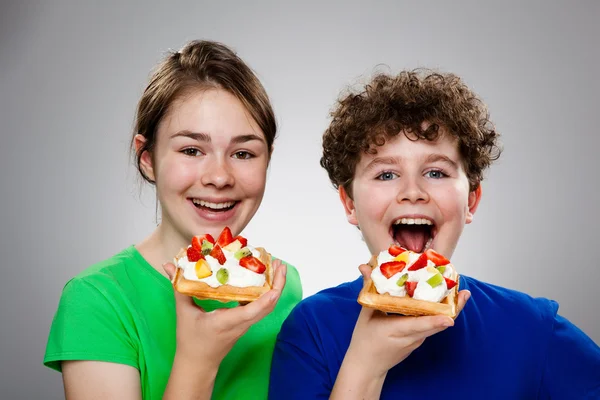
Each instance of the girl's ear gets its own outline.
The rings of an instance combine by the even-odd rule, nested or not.
[[[465,223],[468,224],[472,222],[474,217],[474,213],[475,213],[480,202],[482,194],[482,188],[480,183],[476,190],[469,192],[468,203],[468,210],[466,214],[466,219]]]
[[[144,173],[150,180],[154,182],[155,180],[154,170],[151,155],[148,151],[144,151],[141,155],[140,160],[140,164],[141,168]],[[134,144],[137,155],[141,149],[146,142],[146,138],[140,134],[136,134],[134,138]]]
[[[344,207],[348,222],[353,225],[358,226],[358,221],[356,217],[356,211],[355,207],[354,202],[350,196],[341,185],[338,190],[340,199]]]

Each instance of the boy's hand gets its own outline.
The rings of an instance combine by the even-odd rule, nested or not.
[[[175,357],[189,361],[190,365],[199,364],[210,365],[216,369],[239,338],[254,324],[272,311],[280,297],[286,281],[286,266],[278,260],[273,260],[274,275],[273,288],[258,299],[246,305],[227,309],[218,309],[212,312],[206,312],[200,307],[195,304],[193,298],[174,291],[176,306],[177,325],[176,338],[177,344]],[[163,266],[170,279],[174,276],[176,267],[170,263]]]
[[[363,307],[356,323],[349,348],[346,354],[332,393],[332,398],[347,398],[352,393],[351,398],[378,398],[386,375],[388,370],[405,359],[417,348],[422,344],[427,337],[433,335],[454,325],[453,319],[446,316],[424,316],[416,317],[396,315],[388,315],[379,311]],[[470,296],[470,292],[464,290],[458,293],[458,315],[462,310],[466,302]],[[365,281],[370,276],[371,268],[364,264],[359,267]]]

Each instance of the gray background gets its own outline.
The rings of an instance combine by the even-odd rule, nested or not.
[[[155,226],[154,192],[139,187],[127,153],[136,102],[144,87],[150,70],[166,51],[194,38],[216,39],[233,47],[258,73],[273,100],[280,128],[263,205],[245,235],[300,268],[306,295],[357,276],[356,266],[369,258],[358,232],[346,222],[342,208],[320,165],[320,137],[328,122],[328,112],[341,89],[348,83],[361,81],[382,63],[392,71],[424,65],[458,73],[485,99],[503,139],[505,152],[484,181],[484,197],[473,224],[467,227],[453,260],[463,274],[561,302],[560,312],[600,343],[597,305],[600,280],[597,239],[600,217],[598,124],[600,3],[591,1],[486,4],[474,1],[338,3],[318,2],[177,2],[151,1],[123,4],[108,2],[26,1],[3,4],[0,13],[0,166],[3,276],[0,283],[1,385],[2,398],[62,398],[61,375],[41,366],[48,331],[64,282],[83,269],[144,238]]]

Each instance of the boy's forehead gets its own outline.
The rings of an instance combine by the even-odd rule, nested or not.
[[[405,158],[412,158],[409,156],[422,156],[431,153],[437,153],[441,152],[454,159],[459,162],[459,156],[458,139],[448,134],[442,134],[434,140],[430,140],[419,138],[407,137],[405,134],[401,133],[393,137],[386,139],[384,144],[380,146],[373,144],[370,149],[375,151],[364,152],[361,154],[360,161],[369,161],[378,157],[384,157],[395,156]]]

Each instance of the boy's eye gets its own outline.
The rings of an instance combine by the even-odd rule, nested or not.
[[[201,154],[200,150],[199,150],[195,148],[186,148],[181,151],[183,154],[194,157],[199,155]]]
[[[440,179],[447,176],[447,175],[440,170],[432,170],[428,172],[427,171],[426,175],[431,178],[436,179]]]
[[[237,151],[239,152],[235,152],[232,157],[238,159],[249,159],[254,157],[253,154],[250,153],[246,151]]]
[[[377,179],[385,181],[394,179],[398,177],[398,175],[392,172],[386,171],[377,176]]]

